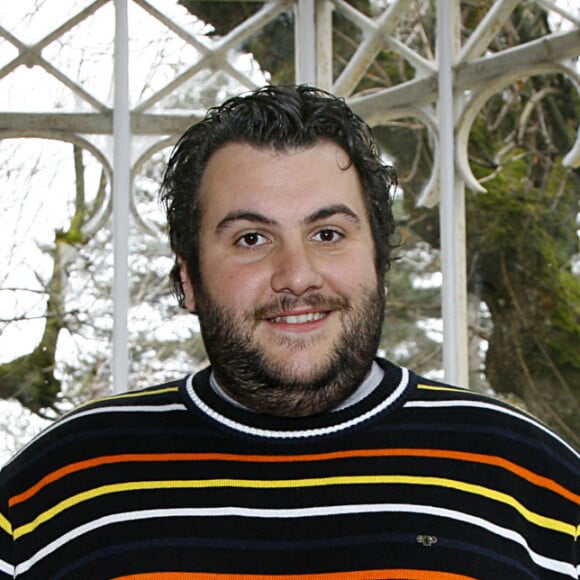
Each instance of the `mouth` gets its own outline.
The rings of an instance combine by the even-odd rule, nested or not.
[[[317,312],[313,312],[298,314],[292,314],[276,316],[268,319],[269,322],[286,324],[291,325],[296,325],[305,324],[318,321],[328,316],[328,311],[319,311]]]
[[[303,332],[319,331],[335,313],[347,310],[348,306],[346,299],[340,296],[325,297],[317,294],[300,300],[289,297],[285,297],[276,303],[272,303],[261,307],[255,310],[255,320],[262,321],[270,324],[272,328],[288,331]]]

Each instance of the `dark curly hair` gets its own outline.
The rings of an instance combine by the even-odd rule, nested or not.
[[[172,152],[162,183],[161,199],[166,208],[171,247],[177,257],[171,273],[177,297],[182,305],[184,297],[179,274],[180,263],[184,260],[193,279],[199,279],[199,229],[202,213],[198,192],[203,173],[211,156],[224,145],[235,142],[281,151],[309,147],[323,140],[332,141],[344,149],[358,173],[365,193],[365,200],[375,245],[375,260],[378,276],[382,279],[390,266],[391,239],[394,229],[392,209],[392,194],[397,182],[397,174],[393,167],[383,163],[371,131],[367,124],[348,107],[344,100],[312,86],[301,85],[297,86],[267,86],[249,94],[230,98],[220,106],[210,109],[203,120],[189,128],[179,140]]]

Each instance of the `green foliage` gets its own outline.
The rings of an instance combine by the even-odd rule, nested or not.
[[[571,364],[580,369],[578,305],[580,301],[580,280],[570,272],[570,251],[575,231],[570,227],[569,204],[553,204],[554,190],[551,185],[544,191],[531,187],[526,176],[528,168],[524,157],[512,163],[508,163],[495,179],[487,183],[488,193],[474,196],[470,200],[470,218],[469,244],[472,251],[479,253],[482,263],[501,254],[518,274],[517,279],[526,280],[529,287],[525,289],[529,301],[533,301],[535,307],[528,310],[534,313],[534,332],[538,340],[546,344],[556,364]],[[564,172],[559,165],[555,165],[553,181],[565,180]],[[568,179],[569,198],[573,196],[573,180]],[[497,269],[488,264],[488,269],[500,276]],[[513,189],[514,184],[522,185],[517,190]],[[513,302],[508,296],[504,296],[505,301]]]
[[[54,377],[54,355],[45,344],[41,343],[33,352],[29,354],[4,364],[0,365],[0,381],[2,398],[15,398],[32,411],[42,414],[48,408],[53,408],[59,396],[61,389],[61,382]]]

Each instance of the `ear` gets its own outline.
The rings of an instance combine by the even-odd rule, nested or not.
[[[186,264],[184,260],[181,260],[179,272],[181,284],[183,289],[184,297],[184,305],[189,312],[195,313],[196,309],[196,303],[194,290],[192,281]]]

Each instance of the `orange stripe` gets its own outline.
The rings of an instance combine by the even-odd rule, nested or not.
[[[375,570],[313,574],[279,575],[244,574],[221,574],[177,572],[138,574],[114,578],[113,580],[243,580],[353,580],[391,580],[478,580],[474,577],[451,573],[424,570],[402,569],[393,569],[389,570]]]
[[[367,449],[304,455],[273,456],[263,455],[240,455],[225,453],[179,453],[157,454],[128,454],[105,456],[73,463],[49,474],[27,490],[10,498],[9,503],[11,507],[29,499],[46,486],[68,475],[87,469],[109,464],[136,462],[199,461],[225,461],[267,463],[319,461],[363,457],[383,457],[416,456],[456,460],[491,465],[507,470],[536,485],[549,490],[575,503],[580,503],[580,495],[569,490],[553,480],[535,473],[508,460],[495,456],[466,452],[430,449],[406,449]]]

